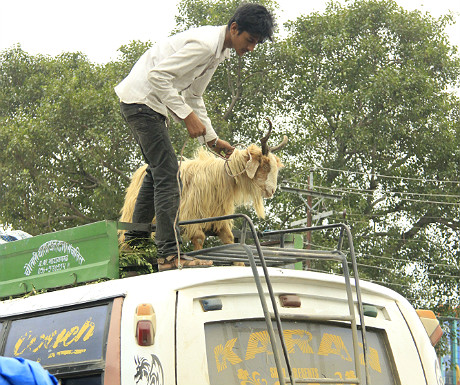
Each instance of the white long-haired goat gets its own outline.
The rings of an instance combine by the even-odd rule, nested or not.
[[[263,198],[270,198],[276,190],[278,171],[283,166],[279,158],[272,153],[285,146],[288,140],[286,135],[280,144],[274,147],[268,147],[267,143],[271,129],[270,121],[270,129],[267,135],[261,139],[262,149],[254,144],[243,150],[235,149],[227,161],[220,158],[203,149],[200,150],[195,158],[183,161],[180,167],[180,175],[183,186],[180,203],[180,221],[221,216],[233,214],[238,206],[252,204],[258,216],[263,218],[265,215]],[[186,225],[184,235],[191,240],[195,250],[201,249],[207,232],[215,233],[224,244],[234,243],[231,220]],[[127,191],[120,221],[125,222],[131,222],[134,208],[138,193],[146,172],[147,165],[143,165],[134,173]],[[120,233],[120,242],[124,242],[124,232]]]

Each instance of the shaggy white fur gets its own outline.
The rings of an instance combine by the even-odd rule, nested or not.
[[[246,149],[242,150],[235,149],[227,162],[203,149],[199,150],[194,159],[186,160],[181,163],[180,171],[183,187],[180,204],[180,221],[214,217],[233,214],[236,207],[243,205],[252,205],[258,216],[263,218],[265,215],[263,198],[270,198],[276,190],[278,171],[283,166],[278,157],[271,153],[265,156],[259,147],[253,144]],[[227,220],[185,226],[185,237],[191,240],[196,250],[201,249],[205,238],[205,232],[211,231],[217,234],[224,244],[235,242],[232,232],[233,221]],[[126,193],[125,200],[121,213],[120,222],[131,222],[134,208],[138,193],[144,177],[147,164],[135,171]],[[124,231],[120,231],[120,242],[124,241]]]

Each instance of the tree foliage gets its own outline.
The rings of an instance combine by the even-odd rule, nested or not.
[[[314,169],[315,184],[343,196],[344,200],[332,206],[339,212],[346,207],[359,247],[363,275],[391,285],[417,302],[434,305],[435,301],[450,298],[458,291],[459,184],[446,181],[460,181],[459,122],[459,99],[450,89],[458,83],[460,66],[456,48],[449,44],[443,28],[452,20],[450,16],[434,19],[417,11],[407,12],[390,1],[355,1],[346,8],[337,3],[330,3],[324,14],[312,13],[289,23],[290,36],[283,42],[285,51],[284,60],[279,64],[280,75],[286,82],[282,92],[285,98],[285,115],[292,114],[293,133],[298,140],[288,153],[294,160],[293,169],[307,170]],[[426,292],[427,287],[437,287],[436,295]],[[300,178],[293,175],[291,182],[302,182],[305,172]]]
[[[122,186],[128,181],[128,171],[132,166],[135,147],[122,123],[113,89],[114,80],[120,78],[119,69],[124,63],[112,64],[102,67],[91,64],[82,54],[64,54],[56,58],[41,56],[31,57],[17,46],[1,55],[0,112],[1,130],[0,134],[1,200],[1,221],[35,234],[103,219],[115,219],[123,196]]]
[[[205,96],[208,112],[219,136],[233,143],[255,143],[265,128],[264,117],[271,117],[275,121],[274,143],[287,133],[291,141],[282,156],[285,167],[279,179],[292,186],[305,188],[311,171],[315,191],[340,195],[342,200],[325,199],[316,211],[333,210],[337,213],[321,222],[341,222],[343,209],[352,228],[362,277],[384,283],[410,298],[415,305],[436,307],[445,313],[458,302],[459,256],[460,105],[457,91],[460,74],[460,64],[457,49],[450,44],[443,29],[454,20],[450,14],[436,19],[427,14],[405,11],[392,1],[354,0],[343,6],[331,1],[323,14],[313,13],[288,22],[286,35],[258,46],[254,52],[241,58],[234,55],[218,68]],[[27,55],[18,45],[0,54],[0,222],[36,234],[100,220],[117,218],[129,177],[142,160],[138,148],[122,119],[113,87],[124,77],[151,42],[131,42],[120,47],[120,58],[103,65],[94,65],[81,53],[68,53],[55,57]],[[225,25],[240,1],[234,0],[181,0],[178,9],[176,32],[204,24]],[[268,203],[268,220],[259,223],[260,228],[280,228],[307,216],[306,203],[296,194],[279,193]],[[169,131],[177,153],[191,154],[198,144],[188,139],[183,125],[173,123]],[[263,2],[275,15],[279,6],[272,0]],[[331,234],[326,233],[331,246],[336,246]],[[313,267],[331,270],[330,265]]]

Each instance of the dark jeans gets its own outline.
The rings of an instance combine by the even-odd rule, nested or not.
[[[154,111],[144,104],[129,104],[121,103],[121,112],[141,149],[145,161],[148,165],[147,171],[140,189],[135,206],[132,221],[134,223],[150,223],[156,215],[156,226],[155,241],[157,248],[157,257],[165,257],[177,253],[176,237],[174,230],[174,222],[179,205],[179,188],[177,182],[178,163],[175,152],[172,146],[164,116]],[[137,238],[147,238],[149,234],[135,231],[129,231],[124,235],[127,241]],[[176,226],[179,245],[182,241],[180,237],[179,228]]]

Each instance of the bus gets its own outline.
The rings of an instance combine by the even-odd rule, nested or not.
[[[190,254],[214,260],[214,267],[178,269],[117,279],[117,233],[120,223],[106,221],[0,245],[0,355],[36,360],[64,385],[126,385],[130,384],[187,385],[313,384],[442,385],[443,381],[434,346],[442,334],[439,324],[431,312],[415,310],[404,297],[387,288],[358,278],[350,230],[345,224],[285,230],[263,235],[280,240],[276,246],[265,246],[260,237],[249,218],[236,213],[245,220],[249,229],[235,244],[211,247]],[[339,242],[336,250],[322,251],[299,248],[295,246],[296,236],[306,231],[326,229],[338,230]],[[341,263],[342,276],[303,269],[305,260],[319,259]],[[341,250],[343,239],[347,240],[349,251]],[[247,266],[233,266],[234,261],[244,261]],[[225,216],[215,220],[231,219],[235,216]]]

